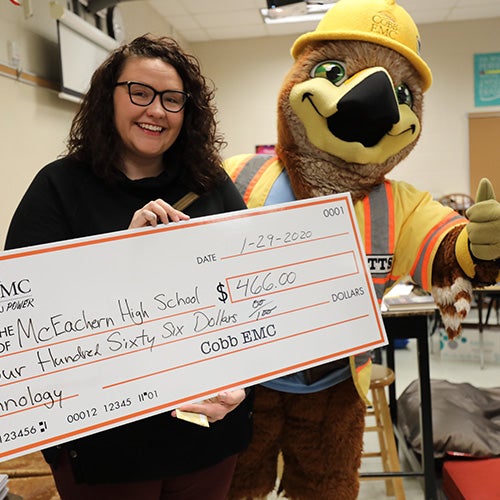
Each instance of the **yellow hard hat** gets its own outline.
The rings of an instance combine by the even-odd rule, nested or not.
[[[418,30],[413,20],[408,13],[393,0],[339,0],[328,11],[319,23],[315,31],[301,35],[295,42],[291,50],[292,56],[296,59],[305,46],[313,41],[332,40],[355,40],[372,42],[393,49],[407,58],[420,74],[423,80],[423,91],[427,90],[432,82],[432,75],[430,69],[420,56],[420,39]]]

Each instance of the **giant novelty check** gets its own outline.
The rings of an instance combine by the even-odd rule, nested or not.
[[[386,338],[349,195],[343,194],[224,214],[153,228],[119,232],[0,253],[0,461],[172,409],[186,402],[203,399],[224,390],[252,385],[309,367],[384,345]]]

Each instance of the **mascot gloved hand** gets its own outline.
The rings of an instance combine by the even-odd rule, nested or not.
[[[467,210],[466,214],[469,222],[463,232],[463,239],[467,241],[470,247],[470,252],[475,258],[488,261],[495,260],[500,254],[500,205],[496,200],[493,187],[487,179],[482,179],[479,186],[476,196],[476,203]],[[475,272],[469,268],[469,276],[474,278]]]
[[[449,337],[459,335],[461,322],[469,310],[473,287],[495,283],[498,275],[500,208],[487,184],[468,214],[470,221],[409,184],[386,177],[413,149],[421,133],[423,95],[432,83],[431,71],[420,55],[420,40],[417,28],[408,13],[393,0],[338,0],[325,15],[315,31],[300,36],[292,46],[293,65],[284,80],[278,98],[278,138],[275,156],[244,154],[227,159],[225,166],[250,208],[277,203],[350,191],[375,290],[379,299],[399,280],[407,276],[433,294]],[[364,353],[263,383],[255,388],[254,437],[248,450],[239,457],[231,494],[232,499],[263,498],[274,489],[277,477],[277,458],[281,451],[284,463],[279,489],[287,498],[295,500],[348,500],[357,498],[366,406],[371,366],[370,353]]]

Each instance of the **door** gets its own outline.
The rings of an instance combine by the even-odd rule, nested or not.
[[[492,182],[496,196],[500,201],[500,112],[496,113],[475,113],[469,115],[469,153],[470,183],[470,193],[474,198],[480,179],[485,176]]]

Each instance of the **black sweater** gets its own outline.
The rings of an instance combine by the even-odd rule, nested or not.
[[[251,436],[251,420],[250,401],[246,399],[221,421],[210,425],[208,429],[170,417],[170,411],[66,443],[61,447],[45,450],[44,454],[49,462],[55,462],[62,448],[68,449],[77,481],[92,482],[108,482],[159,479],[186,473],[212,465],[246,447]],[[96,177],[90,169],[70,158],[64,158],[48,164],[37,174],[20,203],[11,221],[6,240],[6,249],[10,249],[88,236],[126,229],[135,211],[151,200],[162,198],[171,205],[189,191],[179,180],[179,168],[168,169],[158,177],[134,180],[121,176],[116,183],[109,184]],[[232,181],[228,178],[215,189],[201,196],[183,211],[193,218],[246,208]]]

